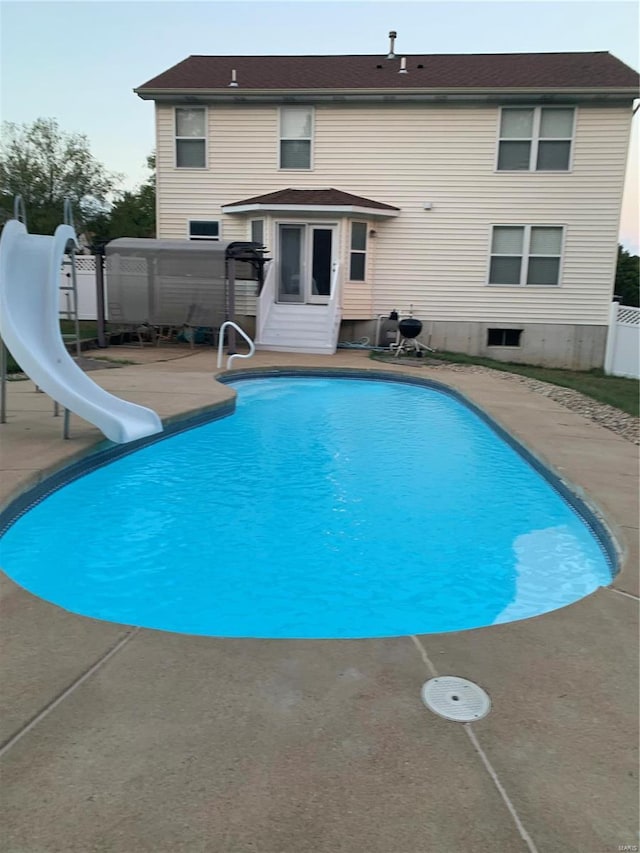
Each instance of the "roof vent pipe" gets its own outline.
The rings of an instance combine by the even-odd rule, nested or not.
[[[397,31],[390,31],[389,33],[390,43],[390,47],[387,59],[393,59],[397,57],[394,51],[394,43],[397,36]]]
[[[403,74],[407,74],[406,61],[406,57],[402,57],[404,58],[401,58],[401,63],[400,68],[398,73]]]
[[[232,69],[231,76],[231,81],[228,85],[230,86],[228,87],[238,87],[238,83],[236,77],[236,69]]]

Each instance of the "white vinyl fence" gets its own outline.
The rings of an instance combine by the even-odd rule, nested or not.
[[[76,266],[77,291],[78,297],[78,319],[83,320],[97,320],[95,260],[93,256],[83,255],[77,255],[75,260]],[[62,288],[71,287],[71,268],[70,263],[65,262],[61,270],[60,283],[61,290],[59,299],[60,315],[62,319],[70,317],[73,309],[73,297],[71,292]]]
[[[631,378],[640,378],[640,308],[621,305],[614,301],[611,306],[611,310],[604,366],[605,373],[613,375]]]

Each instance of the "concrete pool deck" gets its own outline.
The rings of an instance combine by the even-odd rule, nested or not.
[[[518,383],[484,373],[382,365],[353,350],[329,357],[260,353],[238,366],[358,367],[398,371],[435,379],[460,390],[581,491],[601,511],[624,552],[622,570],[611,585],[566,608],[522,622],[456,633],[376,640],[319,641],[233,640],[185,636],[110,624],[70,614],[27,593],[2,575],[0,588],[1,672],[0,850],[15,853],[112,851],[162,853],[446,853],[459,850],[603,853],[638,846],[638,450],[632,443]],[[52,402],[26,381],[9,383],[8,423],[0,427],[1,504],[95,445],[102,437],[96,429],[72,416],[72,439],[61,440],[62,420],[52,418]],[[117,347],[103,354],[140,363],[90,374],[102,387],[172,418],[227,400],[233,391],[213,381],[213,351]],[[492,696],[492,712],[470,726],[447,722],[424,709],[419,687],[434,674],[455,674],[477,682]]]

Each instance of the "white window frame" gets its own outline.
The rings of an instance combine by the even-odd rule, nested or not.
[[[187,239],[193,241],[220,241],[222,237],[222,223],[220,219],[211,219],[197,218],[189,218],[187,222]],[[218,223],[218,233],[217,237],[196,235],[191,235],[191,225],[195,222]]]
[[[575,133],[577,121],[577,107],[571,104],[543,105],[521,104],[512,104],[501,107],[498,114],[497,141],[494,171],[499,174],[519,175],[526,174],[557,174],[564,175],[573,172],[573,160],[575,144]],[[570,137],[544,138],[543,142],[561,141],[570,143],[568,166],[566,170],[540,170],[536,169],[540,139],[541,114],[543,109],[547,110],[556,109],[571,109],[573,113],[573,120]],[[534,111],[533,119],[532,136],[527,138],[501,137],[502,118],[503,110],[525,109]],[[531,141],[529,169],[498,169],[501,141]]]
[[[314,148],[315,126],[315,107],[310,105],[298,104],[281,105],[278,110],[278,150],[277,154],[278,170],[286,172],[308,172],[314,170]],[[283,111],[287,109],[297,109],[308,109],[311,114],[311,133],[310,137],[292,139],[291,137],[282,137],[282,121]],[[282,148],[280,143],[287,141],[310,141],[310,162],[307,168],[298,167],[292,168],[282,166],[281,157]]]
[[[174,132],[174,168],[181,171],[186,170],[202,171],[208,169],[208,110],[207,106],[200,106],[176,105],[174,108],[174,122],[173,126]],[[180,137],[177,133],[177,111],[180,109],[198,109],[204,111],[204,129],[205,133],[204,137]],[[204,147],[205,161],[203,166],[179,166],[177,162],[178,140],[204,140]]]
[[[280,226],[303,226],[302,266],[304,281],[305,295],[309,296],[309,282],[307,278],[311,271],[313,250],[312,239],[312,228],[317,227],[332,230],[332,277],[331,281],[333,285],[333,266],[339,259],[342,245],[341,226],[340,221],[330,221],[323,218],[318,220],[293,216],[287,219],[273,219],[272,225],[273,245],[276,247],[273,254],[276,264],[280,264]],[[313,300],[296,304],[306,305],[313,304]],[[276,292],[278,292],[278,283],[276,279]],[[277,265],[275,274],[279,276]]]
[[[486,285],[490,287],[514,287],[541,288],[545,290],[562,287],[565,250],[566,226],[556,223],[535,223],[531,224],[515,223],[495,223],[490,226],[489,235],[489,251],[487,267]],[[532,228],[557,228],[562,230],[558,272],[558,281],[556,285],[527,284],[528,263],[531,256],[529,251],[530,247]],[[493,254],[492,248],[494,229],[499,227],[510,228],[524,228],[522,258],[519,283],[495,283],[490,281],[491,265],[491,257],[515,257],[511,254],[509,255]],[[556,255],[533,255],[533,257],[559,257]]]
[[[368,236],[369,227],[369,223],[362,220],[351,220],[349,227],[349,244],[348,257],[349,263],[348,270],[347,281],[359,284],[365,283],[367,279],[368,251],[369,235]],[[360,254],[364,255],[364,279],[351,279],[351,258],[352,254]],[[361,224],[365,226],[365,249],[352,249],[353,233],[353,224]]]
[[[513,327],[499,326],[486,326],[487,338],[486,348],[492,348],[497,347],[503,349],[522,349],[522,340],[525,332],[524,328],[520,329],[514,329]],[[505,333],[509,331],[515,331],[520,333],[519,338],[519,344],[508,344],[504,343],[498,344],[489,344],[488,339],[490,331],[501,331]]]
[[[253,217],[249,222],[249,232],[248,237],[249,241],[253,241],[253,230],[252,226],[254,222],[261,222],[262,224],[263,237],[262,244],[266,246],[266,235],[267,237],[266,218],[264,217]]]

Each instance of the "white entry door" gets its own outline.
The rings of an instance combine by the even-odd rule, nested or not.
[[[337,226],[333,224],[288,224],[280,223],[278,227],[278,302],[327,304],[331,294],[331,283],[336,261]]]

